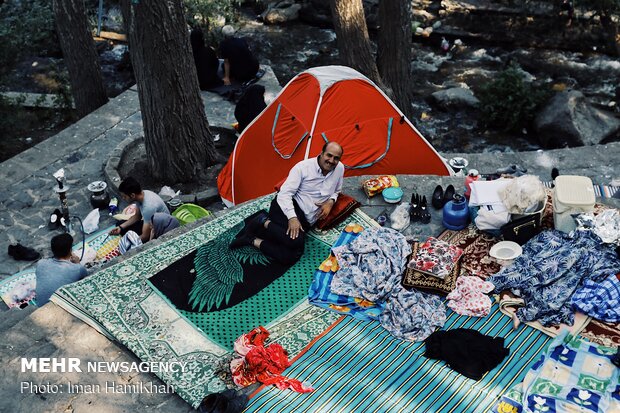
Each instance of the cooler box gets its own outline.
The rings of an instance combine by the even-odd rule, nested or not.
[[[581,176],[561,175],[555,179],[555,184],[553,198],[554,222],[555,229],[568,233],[576,228],[576,224],[572,215],[593,211],[595,202],[595,196],[592,182],[590,178]]]

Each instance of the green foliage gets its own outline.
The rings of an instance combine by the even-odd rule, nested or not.
[[[537,109],[551,97],[552,93],[550,88],[525,81],[523,74],[519,67],[512,64],[508,69],[500,72],[496,79],[490,83],[482,86],[476,95],[480,100],[480,107],[482,111],[482,121],[484,125],[508,131],[518,131],[530,124],[535,116]]]
[[[184,0],[185,13],[188,24],[192,27],[200,27],[206,35],[212,27],[219,27],[223,25],[225,21],[229,21],[233,19],[235,14],[234,6],[238,6],[242,0]]]
[[[73,99],[70,86],[69,74],[66,70],[62,70],[57,64],[53,64],[53,68],[50,72],[51,77],[57,82],[58,87],[54,98],[54,102],[58,108],[65,110],[73,116],[75,114],[71,110],[73,106]]]
[[[0,75],[10,69],[12,65],[24,54],[33,53],[40,55],[47,55],[59,52],[59,44],[56,35],[51,2],[47,0],[8,0],[0,4],[0,59],[3,63],[0,67]]]

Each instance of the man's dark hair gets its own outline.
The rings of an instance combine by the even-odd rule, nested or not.
[[[142,190],[141,186],[137,180],[132,177],[129,177],[124,179],[121,183],[118,188],[120,192],[126,195],[137,194],[141,194]]]
[[[73,242],[73,238],[70,234],[66,233],[62,233],[53,237],[51,240],[51,249],[53,254],[55,258],[64,258],[70,255],[71,253]]]

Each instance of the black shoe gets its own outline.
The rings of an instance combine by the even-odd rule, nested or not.
[[[48,227],[50,230],[54,230],[60,228],[62,215],[59,209],[55,209],[51,215],[50,216],[48,223]]]
[[[428,210],[426,197],[424,195],[420,204],[420,213],[419,218],[421,222],[421,223],[426,224],[430,223],[431,219],[431,215],[429,211]]]
[[[558,168],[554,167],[553,169],[552,167],[551,176],[552,180],[555,180],[560,174]]]
[[[40,254],[38,252],[31,248],[26,247],[18,243],[19,244],[13,245],[8,245],[8,255],[12,256],[16,260],[31,261],[36,260],[40,258]]]
[[[455,193],[455,189],[453,185],[448,185],[448,186],[444,192],[442,202],[442,208],[448,202],[453,200]]]
[[[247,396],[237,393],[234,389],[230,389],[223,392],[211,394],[205,397],[198,408],[198,412],[203,413],[235,413],[242,412],[245,407],[246,407],[248,400]]]
[[[438,185],[435,189],[432,195],[432,198],[431,202],[433,207],[438,210],[442,208],[443,206],[443,201],[444,191],[441,185]]]
[[[234,240],[229,244],[229,249],[235,249],[240,248],[246,246],[253,246],[254,235],[249,231],[249,227],[246,225],[236,236]]]

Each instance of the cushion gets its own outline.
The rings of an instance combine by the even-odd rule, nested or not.
[[[454,265],[451,271],[443,280],[427,272],[410,268],[407,268],[402,279],[402,284],[404,288],[409,289],[414,288],[423,291],[437,294],[445,296],[451,292],[456,286],[456,281],[461,272],[461,265],[459,259]],[[412,245],[412,253],[410,257],[416,257],[419,247],[419,243],[415,241]]]
[[[348,195],[341,193],[338,197],[328,216],[320,220],[316,224],[316,228],[323,230],[327,230],[332,228],[340,223],[350,215],[361,204],[356,199]]]

